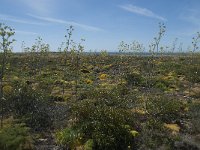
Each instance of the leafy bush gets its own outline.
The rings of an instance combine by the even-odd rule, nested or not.
[[[56,133],[56,139],[58,144],[60,145],[64,145],[65,147],[69,147],[73,149],[81,143],[79,142],[81,138],[78,132],[75,130],[71,128],[66,128]]]
[[[92,139],[89,139],[84,145],[84,149],[87,150],[92,150],[94,143]]]
[[[29,149],[33,149],[31,136],[29,134],[29,128],[28,128],[23,124],[16,124],[12,122],[12,123],[7,124],[1,129],[0,130],[0,149],[3,150],[16,150]]]
[[[116,90],[104,91],[96,91],[99,93],[96,97],[96,99],[87,99],[80,101],[73,105],[72,110],[72,118],[73,122],[70,129],[69,128],[62,132],[68,140],[62,143],[70,146],[69,142],[72,141],[76,141],[81,135],[82,144],[87,143],[88,145],[88,140],[92,140],[92,148],[97,149],[128,149],[128,147],[132,149],[137,146],[135,144],[135,139],[136,133],[133,134],[135,122],[131,112],[127,106],[128,100],[125,105],[122,94],[119,98],[119,91],[115,89]],[[71,138],[75,136],[69,136],[73,131],[78,132],[76,140]],[[67,137],[71,137],[69,141]]]
[[[155,87],[161,89],[159,90],[166,91],[168,89],[168,85],[166,85],[166,82],[158,81],[157,83],[156,81]]]
[[[23,86],[16,87],[13,93],[10,97],[10,99],[12,106],[12,110],[15,115],[20,118],[23,119],[28,126],[36,130],[40,130],[45,129],[52,126],[52,122],[47,110],[48,107],[48,103],[47,98],[44,93],[42,93],[39,91],[34,90],[28,85],[21,85]]]
[[[133,73],[128,73],[125,75],[125,79],[126,79],[128,85],[134,85],[135,86],[140,85],[143,80],[143,78],[141,74],[137,72],[131,72]]]
[[[189,113],[192,121],[192,128],[194,133],[200,133],[200,105],[198,102],[197,104],[195,103],[193,104],[191,104]]]
[[[165,96],[156,96],[153,98],[149,98],[148,102],[147,103],[147,112],[155,118],[161,121],[166,122],[171,122],[181,118],[183,108],[185,107],[183,103],[180,101],[179,100],[166,98]]]
[[[199,69],[200,71],[200,66],[198,65],[193,64],[184,69],[184,74],[185,72],[186,77],[190,82],[195,83],[199,83],[200,81],[200,73]]]

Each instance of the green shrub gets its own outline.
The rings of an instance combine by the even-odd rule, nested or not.
[[[0,149],[3,150],[15,150],[30,149],[28,150],[33,149],[31,136],[29,134],[29,128],[28,128],[23,124],[18,124],[10,123],[12,124],[7,124],[1,129],[0,130]]]
[[[164,122],[171,122],[181,118],[182,113],[181,111],[184,106],[182,102],[178,100],[174,99],[170,99],[164,96],[154,96],[153,98],[149,98],[147,104],[147,112],[156,119],[157,119]]]
[[[166,85],[166,83],[161,81],[157,81],[159,82],[156,82],[155,87],[161,89],[159,90],[166,91],[168,89],[168,85]]]
[[[59,143],[63,145],[67,145],[71,148],[75,147],[74,144],[79,144],[83,145],[89,149],[93,148],[94,149],[128,149],[128,146],[131,150],[136,147],[135,142],[135,138],[139,135],[135,134],[134,125],[135,125],[134,118],[130,109],[129,108],[130,101],[124,99],[124,95],[120,95],[122,94],[124,89],[120,86],[110,90],[99,90],[93,91],[94,96],[88,96],[92,99],[84,99],[73,104],[72,109],[72,123],[69,123],[70,128],[67,128],[58,134]]]
[[[198,65],[193,64],[184,69],[184,73],[186,77],[190,82],[195,83],[199,83],[200,81],[200,73],[199,69],[200,71],[200,66]]]
[[[84,145],[84,150],[92,150],[93,148],[94,143],[92,139],[89,139]]]
[[[124,102],[125,100],[123,99],[124,95],[119,96],[120,90],[116,90],[104,91],[104,92],[100,90],[96,91],[98,93],[95,99],[85,99],[80,101],[73,105],[72,110],[72,118],[73,122],[70,129],[66,129],[67,132],[61,132],[67,137],[73,137],[69,136],[74,130],[78,131],[78,135],[80,135],[83,140],[82,145],[88,142],[88,140],[92,140],[92,148],[97,149],[128,149],[128,147],[132,149],[136,147],[135,140],[136,134],[133,134],[135,122],[131,112],[128,107],[128,101]],[[70,145],[69,142],[63,142],[62,144]],[[78,136],[75,140],[73,139],[72,141],[77,141]],[[69,141],[71,140],[66,140]]]
[[[12,110],[15,116],[21,119],[23,119],[28,126],[36,130],[42,130],[51,127],[52,123],[52,122],[47,109],[49,105],[47,99],[48,97],[45,96],[45,94],[39,91],[34,90],[28,85],[21,85],[23,86],[16,87],[13,93],[10,97],[11,104],[12,106]]]
[[[78,132],[72,128],[66,128],[56,133],[56,139],[58,144],[64,146],[65,148],[69,147],[73,149],[80,144],[81,137],[79,133],[80,132]]]
[[[198,103],[195,103],[191,104],[191,105],[189,109],[189,113],[191,118],[192,124],[192,128],[194,133],[200,133],[200,104]]]
[[[126,79],[128,85],[134,85],[135,86],[140,85],[143,80],[143,79],[142,75],[138,72],[131,72],[133,73],[128,73],[125,75],[125,79]]]

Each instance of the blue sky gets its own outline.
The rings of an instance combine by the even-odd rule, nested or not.
[[[162,41],[162,46],[171,46],[175,38],[178,38],[178,44],[183,42],[183,47],[186,48],[190,45],[192,37],[194,36],[197,31],[200,31],[200,0],[0,0],[0,21],[14,28],[16,31],[15,37],[16,41],[14,47],[14,51],[21,51],[21,44],[24,40],[27,46],[31,46],[39,35],[43,38],[44,42],[49,43],[52,50],[56,51],[60,44],[65,40],[64,36],[66,33],[66,28],[73,24],[75,29],[73,36],[74,41],[79,42],[81,38],[85,39],[84,45],[86,50],[100,51],[101,50],[116,51],[119,44],[122,40],[128,43],[136,40],[143,44],[147,47],[156,35],[158,31],[158,22],[163,22],[167,25],[166,33]]]

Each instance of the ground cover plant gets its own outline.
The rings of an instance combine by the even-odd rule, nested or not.
[[[183,53],[178,53],[175,46],[176,39],[170,51],[159,44],[165,33],[166,28],[164,24],[159,24],[159,30],[158,34],[150,45],[149,52],[145,52],[144,46],[136,41],[129,44],[123,41],[119,46],[119,53],[114,54],[104,51],[97,53],[88,53],[84,52],[83,39],[76,43],[73,39],[73,27],[69,28],[66,33],[64,46],[60,48],[58,52],[50,52],[49,45],[43,42],[42,38],[38,37],[32,47],[26,47],[24,42],[22,46],[23,53],[10,53],[11,49],[13,29],[2,24],[0,26],[0,33],[1,39],[0,44],[0,107],[1,122],[0,135],[0,149],[50,149],[83,149],[87,150],[94,149],[114,149],[118,150],[141,149],[200,149],[200,55],[198,46],[200,37],[199,32],[192,40],[192,48]]]

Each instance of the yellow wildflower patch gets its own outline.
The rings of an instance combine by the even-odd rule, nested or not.
[[[99,77],[100,80],[104,80],[107,79],[108,75],[106,74],[101,74]]]
[[[164,127],[169,129],[173,132],[171,133],[178,133],[180,131],[180,127],[176,124],[168,124],[164,123]]]
[[[5,85],[3,88],[4,94],[7,95],[12,94],[13,88],[13,87],[9,85]]]

